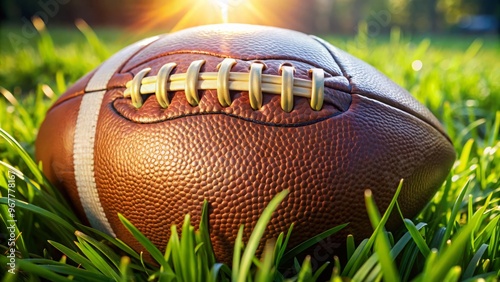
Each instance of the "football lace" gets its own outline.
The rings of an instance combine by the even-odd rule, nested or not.
[[[218,72],[200,72],[205,60],[197,60],[192,62],[185,73],[170,74],[178,66],[174,63],[168,63],[162,66],[156,76],[145,77],[150,72],[152,68],[144,68],[135,75],[133,79],[126,83],[126,89],[123,94],[126,99],[130,97],[134,107],[139,108],[143,105],[142,95],[155,94],[158,102],[162,108],[167,108],[170,103],[167,92],[176,91],[184,91],[188,103],[192,106],[198,106],[200,99],[197,90],[216,90],[219,103],[224,107],[230,106],[232,102],[229,91],[247,91],[252,109],[259,110],[262,106],[262,93],[281,95],[281,107],[286,112],[291,112],[294,105],[294,97],[302,97],[310,99],[310,107],[317,112],[322,109],[324,97],[324,70],[319,68],[313,68],[309,70],[310,80],[302,79],[294,77],[295,68],[290,64],[286,62],[279,67],[281,75],[262,74],[267,65],[258,61],[251,63],[249,73],[237,72],[231,72],[232,67],[236,64],[236,59],[226,58],[217,66]]]

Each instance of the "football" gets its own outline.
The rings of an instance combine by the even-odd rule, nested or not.
[[[121,213],[163,251],[168,240],[171,224],[181,225],[186,214],[190,214],[194,225],[199,224],[203,202],[208,201],[210,235],[217,260],[225,262],[231,261],[234,243],[240,225],[245,225],[245,242],[263,210],[278,192],[288,188],[289,194],[276,210],[261,241],[277,237],[294,223],[289,248],[339,224],[350,223],[329,242],[343,243],[348,233],[360,240],[371,235],[372,230],[365,208],[364,191],[370,188],[381,212],[386,209],[402,178],[403,185],[398,201],[405,217],[412,218],[425,206],[446,178],[455,159],[454,147],[440,124],[430,111],[403,89],[372,67],[317,37],[281,28],[236,24],[222,24],[198,27],[145,39],[121,50],[69,88],[48,111],[36,141],[36,156],[49,180],[64,192],[83,221],[97,229],[119,238],[140,252],[141,246],[120,222],[116,214]],[[395,215],[388,223],[388,229],[396,228],[401,221]]]

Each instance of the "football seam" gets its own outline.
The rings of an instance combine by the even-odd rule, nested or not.
[[[337,65],[342,73],[342,76],[346,78],[348,80],[349,84],[349,94],[353,95],[352,91],[352,87],[351,76],[347,74],[347,73],[338,59],[324,43],[315,36],[311,36],[311,38],[315,40],[317,42],[329,53],[331,57]]]
[[[182,118],[187,117],[193,116],[208,115],[223,115],[234,118],[257,124],[268,126],[279,127],[299,127],[311,125],[328,119],[337,116],[342,115],[350,109],[351,103],[348,109],[344,111],[340,111],[320,118],[308,121],[301,122],[295,123],[281,123],[267,122],[259,120],[248,118],[233,114],[217,111],[210,112],[190,113],[178,115],[178,116],[161,119],[149,122],[137,122],[127,117],[122,114],[116,109],[114,105],[114,101],[119,100],[117,99],[110,103],[109,107],[119,116],[128,121],[138,124],[157,124]]]
[[[244,61],[255,61],[276,60],[280,60],[294,62],[292,61],[308,64],[314,67],[323,69],[325,73],[326,73],[333,77],[344,76],[346,75],[342,74],[334,74],[313,62],[299,58],[295,57],[288,58],[284,57],[273,57],[275,56],[267,57],[247,57],[243,58],[236,56],[230,56],[222,54],[203,51],[189,51],[186,50],[182,51],[175,51],[164,53],[158,56],[153,57],[136,64],[130,67],[123,68],[116,73],[122,73],[131,72],[131,70],[155,60],[160,58],[172,55],[183,54],[190,54],[207,55],[219,58],[230,58],[239,60]],[[133,56],[129,61],[133,59]],[[332,54],[329,52],[330,56]],[[337,63],[335,59],[333,60]]]
[[[47,114],[55,108],[62,104],[75,98],[80,97],[86,94],[91,92],[85,92],[85,90],[81,90],[65,97],[63,98],[65,99],[59,99],[48,109]],[[93,90],[92,92],[94,92]]]
[[[331,51],[322,41],[317,39],[313,37],[316,41],[320,43],[330,54],[332,58],[340,68],[342,72],[344,77],[348,80],[350,89],[348,94],[352,95],[356,94],[368,98],[378,101],[384,104],[398,109],[409,114],[414,116],[423,122],[429,125],[435,129],[451,143],[449,144],[453,144],[449,136],[445,133],[444,129],[436,126],[430,121],[422,115],[415,111],[408,111],[412,109],[399,106],[397,103],[393,103],[386,99],[380,99],[366,94],[368,93],[352,93],[352,84],[351,80],[352,76],[348,75],[340,62],[342,61],[334,55]]]

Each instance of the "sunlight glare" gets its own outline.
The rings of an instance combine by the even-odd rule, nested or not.
[[[136,31],[146,32],[159,28],[163,29],[168,28],[171,32],[194,26],[222,23],[241,23],[267,25],[285,27],[295,29],[299,28],[301,24],[296,15],[307,2],[303,2],[299,0],[280,0],[270,2],[266,0],[155,0],[148,3],[140,2],[136,5],[135,13],[137,16],[132,27]]]
[[[210,0],[208,1],[215,5],[219,8],[222,16],[222,22],[224,23],[228,23],[229,21],[228,17],[229,5],[230,0]]]

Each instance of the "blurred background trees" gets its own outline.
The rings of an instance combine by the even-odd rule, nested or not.
[[[21,24],[35,15],[40,16],[47,24],[73,24],[76,19],[81,18],[91,25],[136,26],[154,18],[155,27],[165,30],[179,28],[178,24],[182,17],[195,7],[208,2],[223,4],[229,7],[229,22],[245,22],[257,24],[268,24],[292,28],[308,32],[354,34],[360,22],[365,22],[370,33],[383,33],[396,26],[409,33],[443,33],[447,32],[496,33],[500,28],[500,0],[323,0],[184,0],[151,0],[147,1],[119,0],[108,1],[90,0],[2,0],[0,8],[0,20],[2,24],[8,23]],[[205,23],[198,17],[197,21],[184,21],[184,27]],[[166,17],[158,20],[158,14],[146,13],[151,10],[163,13]],[[237,14],[235,6],[246,6],[250,12],[244,12],[244,8]],[[205,9],[207,15],[214,12]],[[254,11],[262,12],[258,17]],[[214,19],[206,22],[213,23]]]

